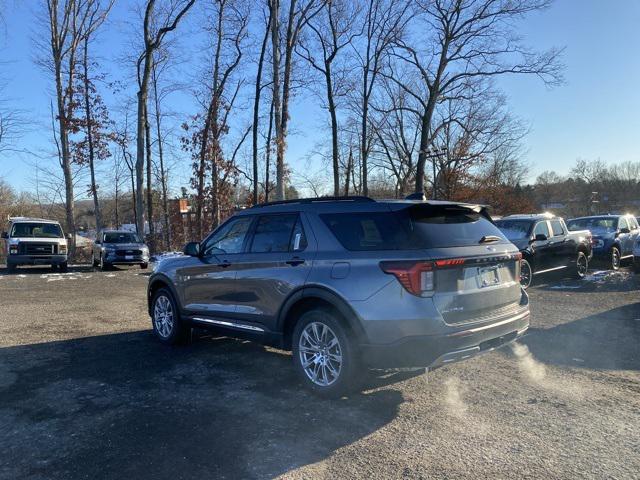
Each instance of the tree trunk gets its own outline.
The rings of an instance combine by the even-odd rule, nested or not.
[[[279,0],[271,0],[271,28],[273,79],[273,94],[274,116],[276,135],[276,200],[282,200],[285,198],[284,180],[284,144],[285,140],[284,136],[282,118],[282,106],[280,98],[280,71],[279,18]]]
[[[272,100],[269,117],[269,124],[266,141],[265,166],[265,202],[269,202],[270,186],[270,168],[271,148],[274,118],[274,103]]]
[[[349,195],[349,191],[350,181],[351,171],[353,167],[353,152],[351,146],[349,150],[349,155],[347,163],[346,173],[345,178],[345,182],[344,195],[347,196]]]
[[[258,166],[258,135],[259,119],[260,101],[262,86],[261,84],[264,59],[266,52],[266,47],[268,42],[271,25],[271,10],[262,42],[255,83],[255,91],[253,117],[252,134],[252,145],[253,175],[253,205],[257,204],[259,199],[258,188],[259,183]]]
[[[325,61],[325,79],[326,83],[328,107],[331,120],[332,144],[332,160],[333,172],[334,194],[336,197],[340,195],[339,164],[339,153],[338,130],[338,124],[335,101],[333,94],[332,74],[331,69],[331,63]]]
[[[150,248],[155,252],[155,226],[153,216],[153,193],[152,170],[152,153],[151,146],[150,125],[148,115],[147,105],[145,104],[144,112],[145,122],[145,136],[146,158],[146,171],[147,187],[146,191],[147,195],[147,221],[149,226]]]
[[[84,89],[84,98],[86,122],[86,131],[88,146],[91,190],[94,206],[94,211],[96,222],[96,231],[102,230],[103,226],[102,216],[98,197],[95,172],[95,155],[93,141],[93,125],[92,114],[90,104],[89,78],[88,63],[88,50],[89,36],[84,38],[83,47]]]

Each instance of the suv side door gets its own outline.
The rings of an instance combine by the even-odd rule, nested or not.
[[[556,218],[549,221],[551,232],[550,244],[551,256],[550,255],[551,263],[550,269],[568,265],[570,258],[569,250],[571,246],[570,242],[567,242],[567,231],[561,220]]]
[[[551,232],[547,221],[543,220],[536,223],[533,229],[532,238],[532,245],[535,252],[534,258],[535,262],[534,269],[539,271],[549,268],[552,262],[550,258],[551,254],[550,244]],[[537,234],[542,234],[546,236],[548,240],[541,241],[535,240]]]
[[[632,240],[631,227],[628,222],[626,217],[621,216],[618,220],[618,225],[617,230],[618,234],[618,238],[621,248],[621,256],[624,257],[632,254]],[[623,229],[625,230],[623,233]]]
[[[201,255],[177,271],[182,290],[184,308],[190,313],[198,313],[203,315],[229,317],[236,311],[238,300],[235,287],[236,263],[246,247],[248,236],[254,217],[249,215],[244,215],[231,218],[211,234],[201,245]]]
[[[281,307],[294,290],[304,285],[310,272],[316,251],[315,240],[312,236],[310,227],[303,213],[280,213],[260,215],[256,221],[247,250],[238,261],[236,283],[239,302],[237,315],[240,320],[261,324],[267,331],[275,331],[277,327],[277,317]]]

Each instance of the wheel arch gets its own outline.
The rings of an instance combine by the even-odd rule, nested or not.
[[[151,315],[151,304],[156,293],[159,289],[165,288],[169,290],[173,296],[176,303],[181,310],[181,305],[180,298],[175,287],[169,278],[161,274],[151,278],[148,285],[147,294],[147,302],[149,315]]]
[[[278,316],[277,330],[282,333],[282,346],[287,349],[291,349],[291,338],[297,321],[302,314],[314,308],[325,308],[333,312],[340,320],[344,322],[348,330],[358,339],[367,338],[358,316],[347,301],[334,292],[324,287],[312,286],[308,287],[304,287],[292,293],[282,306]]]

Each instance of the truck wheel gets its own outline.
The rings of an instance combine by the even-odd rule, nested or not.
[[[520,283],[523,288],[526,289],[532,284],[533,278],[533,270],[530,263],[526,259],[522,259],[520,265]]]
[[[190,338],[191,332],[191,328],[181,322],[180,315],[174,297],[168,289],[162,288],[155,293],[153,300],[151,312],[152,316],[152,323],[153,331],[157,338],[163,343],[169,345],[184,343]]]
[[[16,272],[17,268],[17,266],[13,264],[7,264],[7,272],[10,274],[12,274]]]
[[[613,270],[617,270],[620,268],[621,264],[621,257],[620,250],[615,245],[611,250],[611,267]]]
[[[588,269],[588,259],[586,255],[582,252],[578,252],[578,254],[575,265],[575,275],[578,279],[582,279],[586,276]]]
[[[304,313],[295,326],[292,338],[292,346],[294,367],[305,385],[321,397],[336,398],[356,389],[359,385],[357,378],[361,376],[362,370],[356,347],[349,332],[331,311],[324,309],[317,308]]]
[[[68,262],[64,262],[64,263],[59,264],[59,268],[61,273],[67,273],[68,271]]]

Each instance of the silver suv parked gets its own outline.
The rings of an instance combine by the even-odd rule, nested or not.
[[[494,225],[483,206],[443,202],[401,201],[376,201],[362,196],[339,199],[308,199],[265,204],[237,213],[200,243],[189,243],[185,248],[186,256],[169,258],[158,263],[148,283],[148,304],[154,332],[161,342],[171,344],[187,339],[193,326],[216,329],[234,336],[246,337],[293,351],[293,360],[303,382],[321,395],[336,396],[356,387],[361,368],[427,367],[435,368],[491,350],[515,340],[527,330],[529,323],[528,297],[519,284],[520,253]]]
[[[127,231],[111,230],[103,230],[98,233],[92,249],[93,267],[99,267],[103,270],[107,269],[114,265],[139,265],[143,269],[148,268],[149,258],[149,248],[144,243],[142,239],[135,233]]]

